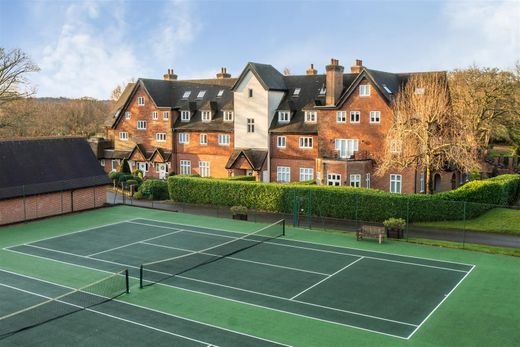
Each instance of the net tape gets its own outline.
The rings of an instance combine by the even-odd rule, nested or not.
[[[140,270],[140,288],[164,281],[165,280],[202,266],[230,256],[263,243],[281,236],[285,235],[285,221],[281,220],[255,231],[233,239],[204,249],[157,261],[142,264]],[[220,250],[220,254],[208,253],[216,250]]]
[[[46,323],[82,310],[88,309],[114,299],[123,294],[128,292],[128,270],[124,270],[80,288],[72,290],[55,298],[50,298],[43,295],[38,295],[47,299],[47,300],[29,307],[8,314],[4,316],[0,317],[0,340],[4,339],[15,334],[41,325]]]

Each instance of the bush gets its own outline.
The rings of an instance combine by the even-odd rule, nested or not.
[[[109,173],[109,178],[116,182],[116,185],[119,181],[119,177],[120,179],[121,173],[119,172],[114,172],[116,171]]]
[[[131,172],[130,167],[126,158],[124,158],[122,163],[120,167],[120,172],[126,174],[131,174]]]
[[[139,192],[141,193],[143,198],[154,200],[165,200],[169,198],[168,191],[168,183],[163,180],[153,179],[145,180],[139,188]]]
[[[456,220],[465,218],[473,218],[492,208],[497,204],[503,205],[518,200],[520,189],[520,175],[506,175],[487,180],[471,182],[456,190],[431,196],[420,194],[396,194],[365,188],[318,186],[314,185],[295,185],[198,178],[189,177],[180,175],[168,178],[168,188],[171,199],[182,202],[205,204],[211,204],[217,206],[241,206],[274,212],[291,213],[296,206],[307,213],[318,216],[367,221],[381,222],[390,218],[403,218],[409,222],[447,220]]]
[[[240,214],[244,215],[247,214],[247,208],[243,206],[232,206],[230,209],[233,214]]]
[[[383,223],[384,226],[389,229],[395,229],[404,230],[405,224],[406,226],[406,222],[404,219],[400,218],[390,218],[386,220]]]
[[[134,193],[133,197],[134,199],[138,199],[138,200],[143,198],[143,196],[141,192],[140,191],[136,191],[138,192]]]
[[[242,176],[234,176],[226,178],[226,180],[231,181],[256,181],[256,177],[251,175],[252,176],[244,175]]]

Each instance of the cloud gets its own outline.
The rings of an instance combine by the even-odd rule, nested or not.
[[[516,60],[520,59],[520,1],[450,1],[445,4],[443,13],[447,21],[447,36],[441,51],[443,55],[448,56],[457,64],[463,66],[473,63],[489,66],[495,66],[505,68],[510,67]]]

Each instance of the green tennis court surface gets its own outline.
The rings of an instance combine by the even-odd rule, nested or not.
[[[445,318],[444,305],[449,312],[457,309],[450,305],[453,296],[468,295],[466,284],[478,272],[479,266],[459,255],[453,259],[435,259],[433,248],[389,243],[380,246],[372,242],[334,245],[294,239],[296,234],[334,241],[345,236],[288,229],[289,236],[282,236],[282,224],[265,225],[125,207],[63,217],[63,231],[49,220],[6,228],[22,234],[0,233],[0,243],[3,247],[0,265],[0,295],[2,301],[15,303],[0,308],[0,317],[57,296],[80,286],[70,282],[89,283],[75,278],[67,278],[75,268],[99,279],[128,268],[130,279],[130,294],[123,293],[112,299],[12,335],[0,341],[15,344],[53,344],[47,339],[57,331],[71,332],[62,340],[72,344],[79,340],[98,345],[120,345],[131,335],[136,345],[157,344],[241,346],[254,345],[327,345],[326,341],[343,336],[359,341],[396,344],[400,341],[420,341],[421,331],[428,336],[431,329],[430,322]],[[416,253],[394,251],[411,246],[424,251],[425,256]],[[134,338],[136,328],[147,336]],[[311,339],[301,340],[297,335],[305,336],[315,334]],[[52,267],[64,268],[63,273],[51,271]],[[59,300],[60,306],[75,304]],[[354,246],[366,246],[373,249],[360,249]],[[83,216],[100,216],[91,220]]]

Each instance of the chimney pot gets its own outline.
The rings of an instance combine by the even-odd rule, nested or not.
[[[163,77],[164,80],[177,80],[178,75],[174,74],[173,68],[168,68],[167,70],[167,74],[164,74]]]
[[[356,59],[355,61],[355,65],[351,67],[351,73],[360,73],[363,67],[361,59]]]
[[[220,72],[216,74],[216,78],[219,79],[224,79],[229,78],[232,76],[228,73],[227,72],[227,68],[223,67],[221,67],[221,71]]]
[[[316,75],[318,70],[314,69],[314,65],[312,64],[310,64],[310,67],[306,70],[306,74],[309,75]]]

